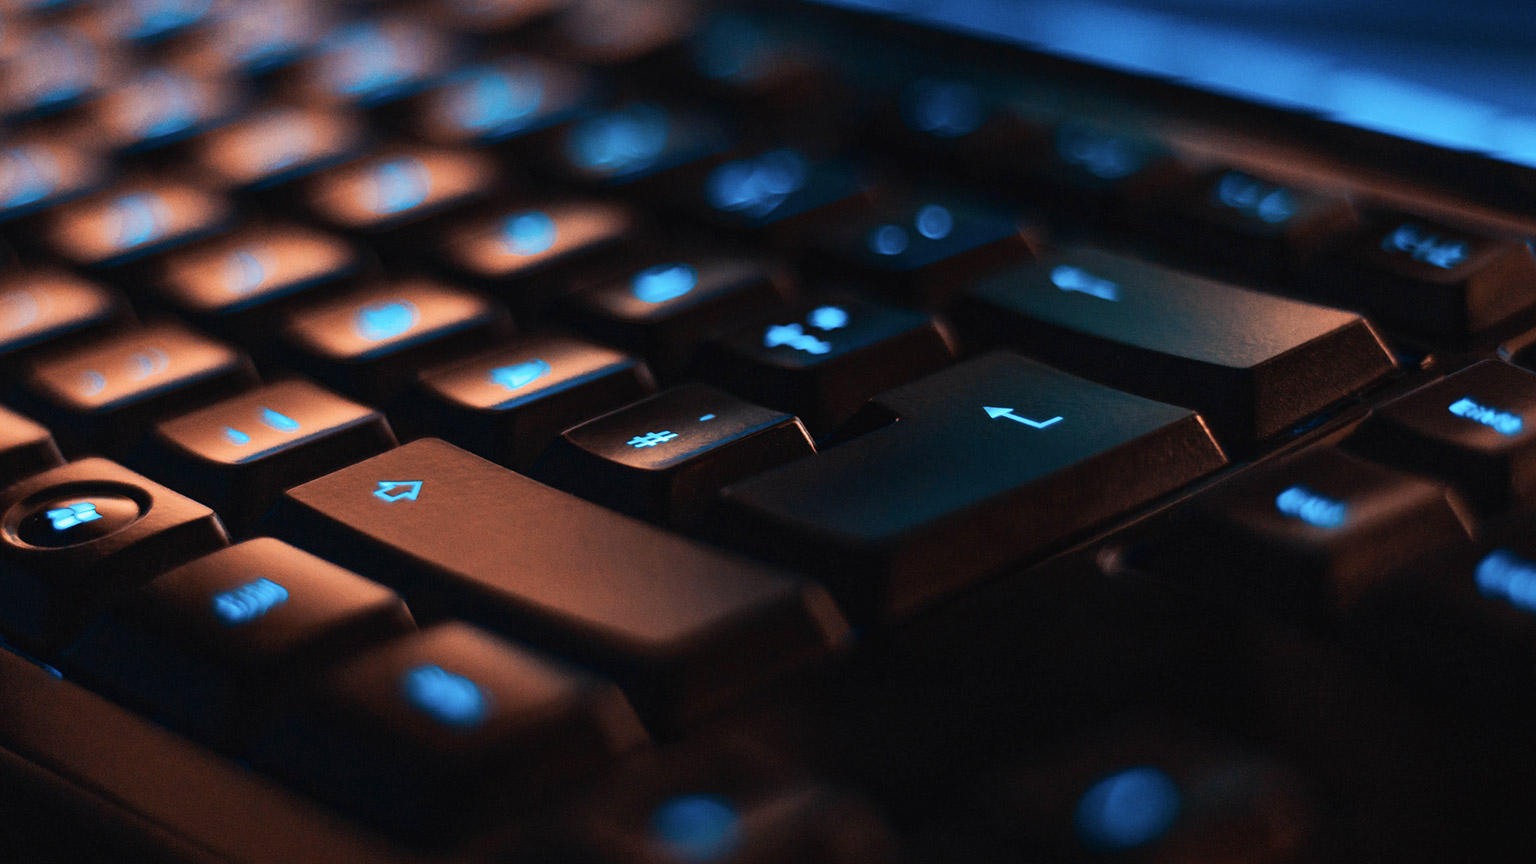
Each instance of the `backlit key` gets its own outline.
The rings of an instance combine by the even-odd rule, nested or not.
[[[583,70],[520,54],[464,69],[421,97],[419,107],[423,135],[434,142],[451,145],[502,142],[548,132],[568,124],[596,109],[597,85]]]
[[[104,137],[102,143],[123,152],[139,152],[157,149],[197,134],[231,119],[239,104],[234,83],[209,77],[198,77],[178,68],[162,67],[149,69],[118,85],[94,104],[94,119]]]
[[[360,118],[342,109],[326,110],[308,108],[282,107],[267,110],[203,136],[192,147],[193,158],[219,188],[235,190],[261,190],[282,184],[359,155],[365,140],[365,128]]]
[[[331,228],[378,241],[381,253],[389,253],[400,237],[400,230],[478,201],[494,191],[499,182],[497,165],[485,155],[472,151],[417,148],[400,148],[326,171],[310,181],[307,196],[309,209]]]
[[[98,188],[106,178],[106,166],[100,157],[50,138],[28,138],[14,143],[0,151],[0,223],[35,213],[39,210],[77,198]]]
[[[37,473],[63,464],[63,460],[50,432],[44,427],[28,418],[0,406],[0,488]]]
[[[114,293],[98,285],[59,271],[35,269],[13,269],[0,279],[0,365],[10,365],[36,348],[74,341],[107,328],[128,318],[129,314],[126,304]]]
[[[129,182],[107,192],[66,205],[50,214],[45,237],[53,251],[74,265],[95,268],[114,267],[200,239],[227,228],[235,215],[231,204],[222,198],[185,184],[151,182]]]
[[[424,89],[451,67],[454,51],[450,41],[444,34],[416,19],[395,16],[378,19],[358,21],[336,29],[321,42],[315,55],[297,66],[300,92],[323,100],[370,107],[391,103]]]
[[[674,110],[652,102],[632,102],[602,112],[571,125],[552,147],[549,157],[554,169],[573,180],[596,186],[666,188],[665,179],[686,168],[703,169],[718,161],[730,147],[731,138],[723,124],[700,114]]]

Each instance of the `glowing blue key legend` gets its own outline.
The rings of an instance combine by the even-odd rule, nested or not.
[[[626,442],[627,445],[637,449],[652,448],[671,441],[679,437],[677,433],[669,431],[650,432],[635,436]]]
[[[1118,852],[1142,846],[1163,836],[1173,826],[1181,809],[1181,795],[1175,782],[1163,771],[1151,766],[1139,766],[1117,772],[1092,785],[1079,800],[1075,816],[1078,837],[1087,848],[1100,852]]]
[[[295,419],[269,408],[263,408],[261,415],[262,422],[270,428],[283,433],[292,433],[300,430],[301,424]]]
[[[379,481],[377,489],[373,492],[374,496],[388,503],[393,503],[404,500],[413,501],[417,500],[423,487],[423,481]]]
[[[1517,415],[1480,404],[1470,397],[1463,397],[1450,405],[1448,409],[1452,414],[1475,422],[1493,429],[1502,435],[1511,436],[1520,434],[1523,430],[1523,420]]]
[[[646,303],[657,304],[667,302],[686,295],[695,289],[698,283],[698,275],[696,269],[684,263],[671,263],[658,265],[642,270],[634,276],[631,285],[632,294],[639,300]]]
[[[1293,485],[1280,493],[1275,500],[1276,509],[1283,515],[1294,518],[1313,526],[1330,529],[1342,526],[1347,521],[1348,507],[1342,502],[1322,495],[1302,485]]]
[[[265,616],[269,611],[289,599],[289,593],[286,588],[268,579],[260,578],[215,595],[211,602],[214,615],[227,626],[241,625]]]
[[[550,364],[538,357],[527,361],[497,368],[490,371],[489,380],[509,391],[514,391],[550,374],[552,370]]]
[[[64,531],[81,524],[97,520],[102,518],[94,503],[86,501],[72,503],[60,508],[47,510],[45,515],[51,522],[54,531]]]
[[[1483,595],[1508,602],[1515,607],[1528,612],[1536,612],[1536,564],[1506,549],[1499,549],[1490,553],[1477,564],[1474,576],[1476,586]]]
[[[411,330],[419,320],[419,312],[413,304],[403,300],[395,300],[390,302],[368,305],[359,309],[354,322],[357,335],[366,341],[375,342],[397,337]]]
[[[650,821],[650,834],[675,858],[684,862],[704,863],[725,860],[735,852],[742,840],[741,820],[734,806],[723,798],[711,795],[686,795],[667,800],[655,810]]]
[[[1120,286],[1112,281],[1095,276],[1082,268],[1066,265],[1054,267],[1051,273],[1052,284],[1063,291],[1079,293],[1110,301],[1118,301],[1120,296]]]
[[[1414,224],[1403,224],[1382,239],[1381,248],[1385,251],[1405,254],[1413,259],[1444,270],[1454,269],[1470,257],[1470,247],[1465,241],[1442,237]]]
[[[444,669],[440,666],[428,664],[414,667],[405,673],[402,683],[403,692],[408,702],[415,708],[443,724],[458,727],[471,727],[481,724],[489,713],[489,700],[483,691],[470,679]]]

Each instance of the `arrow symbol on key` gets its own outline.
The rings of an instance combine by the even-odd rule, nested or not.
[[[423,483],[419,481],[379,481],[378,488],[373,492],[374,496],[390,503],[403,500],[415,501],[420,493]]]
[[[1032,420],[1015,414],[1011,408],[984,406],[984,410],[992,420],[1002,417],[1030,426],[1037,429],[1042,429],[1052,425],[1062,420],[1061,415],[1042,421]]]

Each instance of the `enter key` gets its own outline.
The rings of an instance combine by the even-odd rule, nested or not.
[[[1092,383],[1011,353],[997,351],[877,396],[845,428],[845,442],[726,488],[716,515],[717,540],[817,575],[854,619],[900,619],[990,574],[1039,557],[1226,464],[1226,458],[1197,413]]]

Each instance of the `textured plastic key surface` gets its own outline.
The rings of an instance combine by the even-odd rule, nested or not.
[[[1200,411],[1225,446],[1240,449],[1284,431],[1331,405],[1356,394],[1395,370],[1396,363],[1368,323],[1356,314],[1259,293],[1101,251],[1080,248],[986,280],[968,292],[955,316],[963,332],[1002,342],[1060,368],[1130,392]]]
[[[62,206],[47,215],[46,240],[52,252],[75,266],[109,269],[209,236],[230,226],[235,214],[229,201],[181,181],[132,180],[118,185],[112,189]]]
[[[98,285],[58,271],[42,269],[12,269],[0,282],[0,364],[9,366],[32,349],[97,332],[129,317],[126,304],[112,292]]]
[[[49,431],[33,421],[6,408],[0,407],[0,488],[25,477],[62,464],[63,459]]]
[[[726,543],[819,575],[854,619],[901,618],[1001,568],[1024,561],[1221,467],[1226,459],[1198,415],[1191,411],[1115,391],[1008,353],[998,351],[879,395],[849,425],[854,428],[887,425],[724,490],[715,530]]]
[[[555,490],[437,440],[425,438],[288,491],[269,526],[282,537],[400,590],[419,617],[441,608],[592,666],[614,677],[644,715],[671,719],[696,714],[792,668],[824,656],[848,637],[845,623],[823,591],[773,569],[690,541]]]
[[[257,113],[229,126],[211,132],[191,144],[193,162],[219,189],[244,191],[262,190],[287,183],[358,154],[365,140],[365,129],[359,117],[340,109],[278,107]]]

